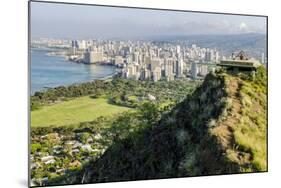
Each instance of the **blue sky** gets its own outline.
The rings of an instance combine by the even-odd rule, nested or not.
[[[188,35],[201,34],[231,34],[254,33],[266,33],[266,17],[261,17],[245,16],[214,14],[185,12],[136,9],[78,5],[31,2],[31,33],[32,37],[74,38],[78,39],[83,38],[94,38],[109,39],[113,38],[132,39],[143,39],[147,37],[160,36]]]

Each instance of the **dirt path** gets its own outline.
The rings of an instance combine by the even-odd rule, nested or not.
[[[227,157],[234,162],[235,162],[241,165],[248,163],[251,157],[250,154],[240,151],[239,151],[234,138],[234,126],[236,126],[239,122],[241,118],[241,110],[242,106],[241,102],[239,98],[240,82],[241,82],[239,78],[235,77],[231,77],[229,81],[228,88],[228,96],[231,100],[231,109],[227,114],[227,118],[218,124],[211,132],[213,134],[218,138],[218,140],[222,147],[225,151]]]

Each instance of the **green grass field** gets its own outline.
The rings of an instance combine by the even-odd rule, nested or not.
[[[89,96],[84,96],[86,97],[81,97],[77,98],[57,104],[52,105],[50,106],[46,106],[39,110],[33,111],[31,113],[31,126],[34,127],[45,126],[49,126],[53,125],[56,126],[76,124],[80,122],[92,121],[98,117],[103,116],[110,116],[110,115],[130,110],[130,108],[115,105],[108,103],[108,98],[100,98],[94,99]]]

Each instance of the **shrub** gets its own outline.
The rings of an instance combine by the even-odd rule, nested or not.
[[[216,120],[215,119],[211,119],[207,124],[207,127],[212,128],[216,126]]]

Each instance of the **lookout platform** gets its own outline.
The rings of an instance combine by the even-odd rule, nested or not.
[[[249,59],[243,51],[240,51],[235,57],[233,53],[232,55],[232,59],[221,60],[217,65],[227,70],[240,71],[256,71],[256,69],[262,64],[257,60],[253,59]]]

